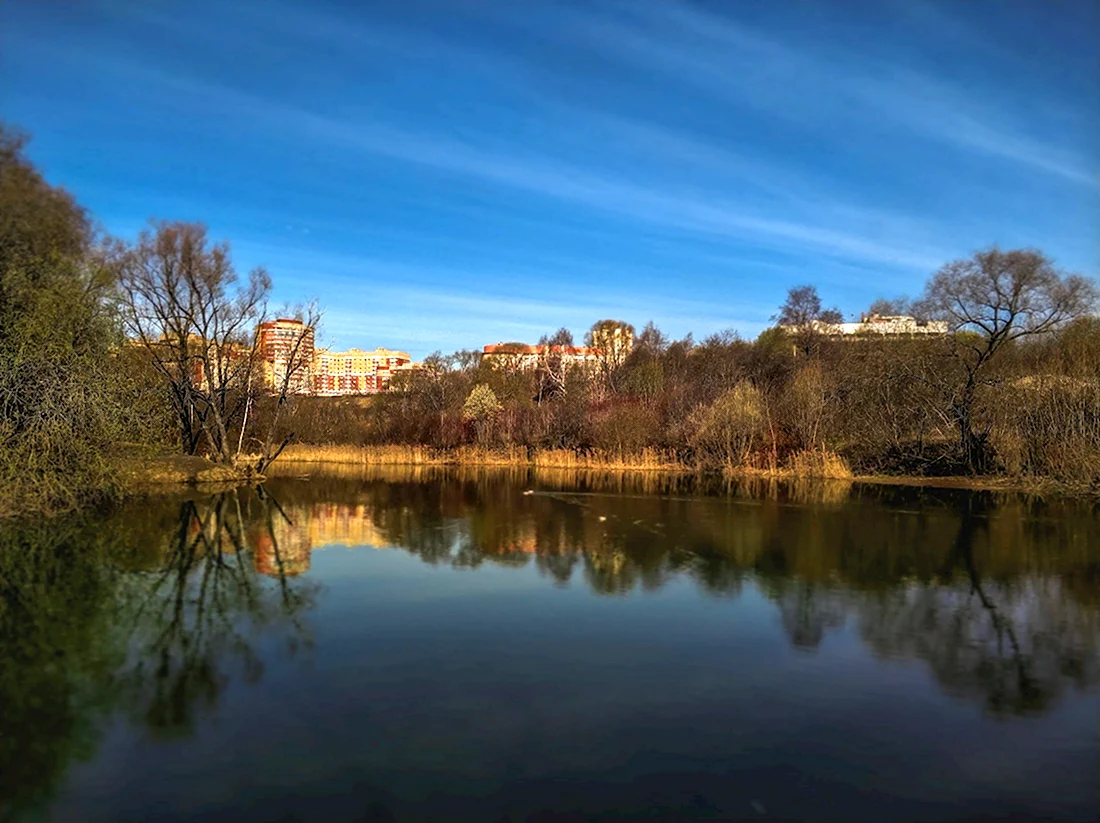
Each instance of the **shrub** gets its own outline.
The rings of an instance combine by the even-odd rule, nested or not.
[[[759,390],[747,381],[741,381],[708,406],[700,407],[692,416],[693,433],[690,441],[701,464],[731,468],[746,464],[755,445],[762,440],[766,430],[765,402]]]
[[[479,443],[484,444],[488,437],[488,433],[494,420],[501,410],[501,405],[494,391],[485,383],[475,385],[463,405],[462,416],[464,420],[471,422],[475,425]]]
[[[996,419],[991,432],[991,444],[1004,470],[1015,476],[1046,477],[1073,485],[1091,487],[1100,487],[1100,383],[1066,377],[1053,378],[1022,378],[1002,390]]]
[[[654,444],[659,438],[659,421],[654,411],[642,404],[626,402],[609,405],[593,416],[594,445],[598,448],[619,454],[638,452],[645,448]]]

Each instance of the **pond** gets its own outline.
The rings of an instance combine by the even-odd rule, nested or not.
[[[1093,820],[1097,818],[1100,698],[1100,519],[1093,504],[994,494],[853,485],[729,484],[663,476],[600,476],[425,470],[274,479],[262,488],[135,500],[102,514],[2,526],[0,541],[0,819],[73,821],[740,820]]]

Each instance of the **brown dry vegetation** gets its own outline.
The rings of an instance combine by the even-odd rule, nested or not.
[[[652,471],[682,471],[691,469],[686,464],[677,461],[674,453],[650,449],[629,453],[583,452],[565,449],[531,449],[515,446],[492,449],[473,445],[442,449],[403,445],[354,446],[346,445],[315,445],[298,443],[287,447],[280,459],[282,463],[333,463],[370,466],[377,465],[447,465],[482,466],[527,466],[552,469],[586,469]]]
[[[733,476],[754,475],[836,477],[974,477],[961,444],[949,389],[955,376],[963,377],[946,339],[818,340],[811,354],[796,353],[786,335],[773,330],[754,343],[717,335],[699,344],[682,341],[649,349],[644,338],[621,368],[618,391],[610,389],[599,376],[571,375],[564,394],[537,400],[538,372],[510,372],[476,364],[460,368],[440,359],[395,384],[391,393],[370,400],[302,397],[290,400],[280,435],[294,433],[296,440],[282,459],[330,462],[547,466],[718,472]],[[1100,333],[1100,321],[1084,317],[1041,339],[1017,342],[1002,350],[985,372],[970,418],[991,457],[984,484],[1057,485],[1082,491],[1100,489]],[[474,385],[492,386],[501,408],[478,429],[462,418],[462,405]]]
[[[698,470],[696,466],[678,459],[675,452],[649,449],[629,453],[587,452],[563,449],[529,449],[522,447],[491,449],[475,446],[440,449],[418,446],[382,445],[378,446],[314,445],[300,443],[289,446],[280,458],[281,463],[344,464],[362,466],[406,465],[415,466],[507,466],[573,470],[687,472]],[[810,477],[840,479],[852,479],[853,473],[843,458],[830,451],[804,451],[792,453],[785,465],[774,467],[759,467],[748,464],[732,465],[722,472],[731,476],[790,477]]]

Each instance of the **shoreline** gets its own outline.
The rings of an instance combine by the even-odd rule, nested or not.
[[[128,457],[120,463],[119,470],[123,495],[128,496],[164,487],[170,488],[239,485],[262,482],[266,477],[253,472],[215,463],[201,456],[189,455],[155,455],[147,457]]]
[[[728,481],[770,481],[822,485],[852,485],[889,486],[1061,497],[1087,500],[1100,498],[1100,490],[1081,488],[1051,480],[988,476],[930,476],[838,473],[835,462],[795,461],[795,465],[772,469],[744,467],[733,469],[707,469],[677,461],[672,453],[649,450],[632,454],[579,453],[569,450],[487,449],[469,446],[442,450],[408,446],[358,447],[354,446],[290,446],[270,468],[266,476],[223,466],[199,456],[177,455],[128,456],[120,462],[118,483],[112,496],[117,500],[175,494],[192,491],[209,493],[260,484],[270,479],[310,479],[314,473],[301,471],[308,466],[322,476],[326,471],[406,469],[462,469],[556,473],[572,472],[583,475],[722,479]],[[50,517],[97,505],[94,500],[74,508],[10,510],[0,511],[0,520],[34,516]],[[833,468],[832,472],[814,471],[815,465]]]
[[[1019,478],[998,475],[968,476],[940,476],[865,474],[814,471],[812,466],[792,466],[770,469],[744,467],[731,470],[701,468],[678,461],[669,453],[647,450],[637,454],[605,455],[597,453],[581,454],[568,450],[528,450],[524,448],[493,450],[471,447],[441,450],[408,446],[298,446],[290,446],[271,468],[272,477],[294,477],[294,464],[329,465],[368,468],[403,467],[460,467],[494,469],[551,470],[570,470],[593,472],[720,476],[729,479],[831,482],[888,486],[901,486],[1048,495],[1082,498],[1099,497],[1100,491],[1071,486],[1054,480]]]

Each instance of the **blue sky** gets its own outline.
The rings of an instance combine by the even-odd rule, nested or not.
[[[733,329],[750,338],[763,329],[790,286],[808,282],[849,315],[878,297],[916,292],[939,264],[991,244],[1040,246],[1065,267],[1095,277],[1100,266],[1100,4],[1086,0],[755,2],[409,0],[382,2],[8,0],[0,4],[0,117],[33,133],[30,153],[51,181],[69,187],[111,233],[132,237],[150,217],[204,221],[215,237],[231,240],[238,269],[267,265],[280,302],[317,297],[326,310],[323,339],[337,347],[385,345],[423,354],[535,338],[564,324],[579,336],[597,318],[653,321],[675,337]]]

